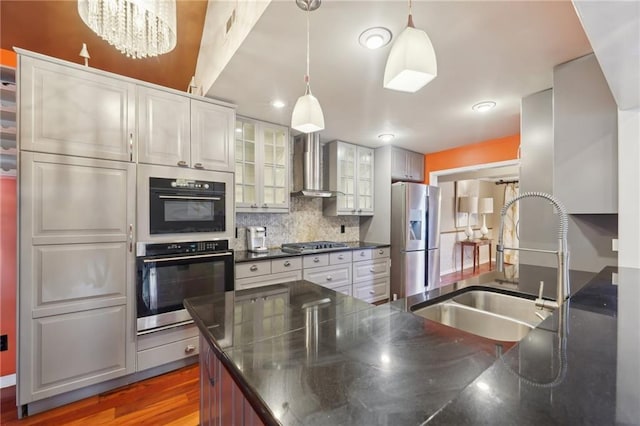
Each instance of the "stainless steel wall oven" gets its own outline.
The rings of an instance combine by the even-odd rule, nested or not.
[[[234,237],[234,182],[232,173],[189,169],[167,166],[139,165],[137,179],[138,188],[137,203],[138,241],[147,242],[172,242],[219,239],[229,239]]]
[[[227,240],[145,244],[137,243],[137,281],[136,285],[137,301],[137,335],[144,334],[190,323],[192,319],[182,305],[185,298],[209,295],[213,293],[234,290],[234,256]]]

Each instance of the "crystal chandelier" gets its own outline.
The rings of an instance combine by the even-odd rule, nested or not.
[[[171,51],[176,45],[177,36],[176,27],[176,0],[78,0],[78,11],[81,18],[89,28],[128,57],[135,58],[153,57]]]

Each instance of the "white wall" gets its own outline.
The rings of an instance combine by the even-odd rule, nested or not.
[[[619,212],[618,217],[619,241],[618,265],[624,267],[640,267],[640,140],[640,108],[632,110],[618,111],[618,150]]]

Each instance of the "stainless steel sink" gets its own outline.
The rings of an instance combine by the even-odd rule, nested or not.
[[[425,318],[481,336],[500,341],[518,341],[522,339],[550,313],[536,308],[533,300],[486,291],[474,290],[455,296],[449,300],[433,305],[418,309],[412,312]]]

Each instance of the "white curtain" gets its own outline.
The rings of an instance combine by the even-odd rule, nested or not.
[[[518,247],[519,245],[518,229],[519,215],[518,203],[513,203],[505,214],[504,223],[504,234],[503,238],[505,247]],[[519,195],[519,189],[516,183],[510,183],[506,185],[504,196],[505,204],[514,198]],[[518,266],[518,251],[509,250],[504,253],[504,262]]]

